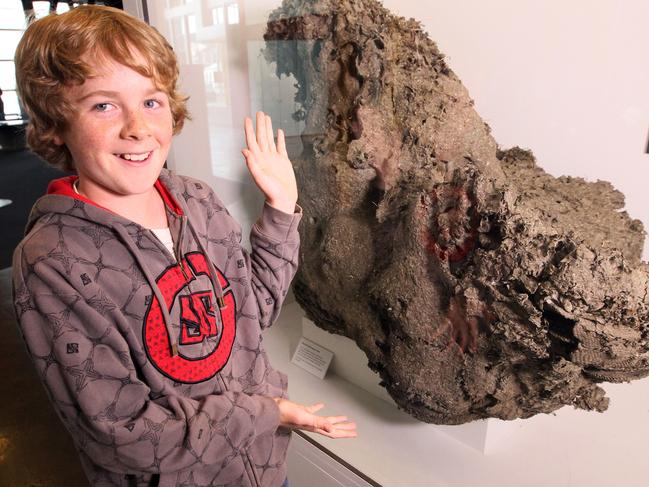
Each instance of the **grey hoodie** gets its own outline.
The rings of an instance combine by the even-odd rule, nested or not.
[[[262,329],[274,323],[297,265],[300,210],[291,216],[266,205],[251,233],[251,254],[240,246],[241,230],[207,184],[163,170],[156,187],[165,201],[176,256],[172,255],[150,231],[88,201],[72,192],[73,177],[57,180],[33,208],[25,237],[14,253],[13,268],[15,307],[23,337],[57,411],[72,436],[92,485],[280,486],[286,477],[285,456],[291,432],[279,426],[279,410],[272,397],[286,397],[287,377],[272,368],[262,345]]]

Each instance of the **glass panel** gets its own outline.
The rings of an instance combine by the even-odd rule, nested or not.
[[[647,131],[649,64],[644,61],[649,38],[647,0],[634,0],[614,8],[615,2],[539,2],[501,1],[434,2],[387,0],[383,3],[397,14],[418,19],[447,56],[448,62],[474,98],[479,114],[493,127],[495,138],[508,147],[518,144],[532,147],[539,157],[539,164],[559,174],[569,174],[613,180],[628,195],[631,213],[649,222],[646,189],[649,172],[645,151]],[[245,203],[260,199],[246,172],[239,149],[244,146],[241,119],[261,107],[274,117],[275,127],[285,128],[290,142],[299,146],[303,124],[292,119],[294,78],[275,79],[273,66],[265,62],[263,37],[269,12],[280,0],[252,0],[237,2],[205,0],[188,5],[179,0],[148,1],[152,23],[171,41],[181,62],[182,90],[191,95],[190,106],[194,119],[174,143],[173,169],[209,181],[245,229],[259,209]],[[392,455],[378,453],[384,461],[374,462],[378,476],[366,471],[361,465],[373,445],[362,444],[360,455],[335,444],[331,449],[374,478],[390,480],[400,468],[409,479],[394,481],[393,485],[463,484],[474,485],[484,481],[485,468],[444,468],[449,456],[429,455],[430,443],[411,440],[408,435],[403,451]],[[419,62],[419,44],[406,43],[403,56],[395,59],[385,52],[387,62],[413,66]],[[548,464],[557,466],[557,477],[574,467],[560,455],[554,463],[554,457],[543,457],[540,475],[549,475]],[[423,472],[398,465],[400,454],[421,462]],[[398,419],[395,431],[409,434],[417,425]],[[395,142],[400,145],[400,136],[412,138],[411,126],[396,134]],[[408,77],[398,79],[396,91],[407,92]],[[383,42],[379,37],[366,47],[384,50]],[[348,57],[331,56],[332,63],[340,62],[344,70]],[[502,486],[512,476],[506,469],[491,468],[503,471]],[[378,26],[376,33],[395,25],[396,21]],[[433,152],[415,156],[431,160],[437,158]],[[475,430],[464,430],[458,436],[475,436]],[[503,448],[501,457],[506,461],[510,452]],[[339,76],[341,86],[347,82],[352,80]],[[408,95],[394,99],[406,103]],[[422,124],[437,124],[431,120],[421,120]],[[475,472],[475,482],[465,480]],[[522,441],[537,442],[533,436]]]
[[[11,90],[15,89],[15,70],[13,61],[0,61],[0,88],[4,91]]]
[[[635,19],[646,18],[647,2],[636,1],[623,8],[611,2],[600,3],[586,15],[573,5],[569,17],[580,21],[571,27],[558,0],[544,4],[507,1],[496,10],[477,0],[431,10],[427,2],[384,0],[383,4],[395,14],[419,20],[475,100],[477,112],[490,125],[497,141],[505,147],[528,145],[540,153],[543,167],[555,175],[565,174],[619,181],[621,177],[611,160],[635,161],[633,167],[647,168],[645,150],[647,143],[646,112],[647,63],[641,63],[649,31]],[[275,66],[267,63],[263,54],[263,38],[270,12],[281,5],[281,0],[196,0],[192,2],[169,0],[148,2],[150,21],[172,44],[181,63],[182,87],[191,97],[189,105],[194,118],[174,144],[169,164],[180,172],[211,181],[215,187],[231,187],[233,195],[241,190],[234,187],[251,185],[240,151],[244,145],[242,119],[260,108],[272,115],[275,127],[285,129],[289,143],[299,149],[304,123],[293,120],[295,87],[294,77],[276,78]],[[632,214],[640,217],[647,210],[643,192],[631,186],[646,178],[633,177],[628,179],[627,202]],[[503,5],[513,5],[529,22],[518,24],[502,14]],[[535,123],[520,123],[522,113]],[[526,48],[511,41],[524,38]],[[649,255],[649,238],[644,251]],[[488,28],[492,21],[499,29]],[[564,76],[550,76],[560,71]],[[593,140],[602,141],[597,148]],[[491,20],[481,24],[482,17]]]
[[[23,32],[22,30],[0,30],[0,60],[12,60],[14,56],[15,49],[22,36]]]
[[[305,124],[293,120],[292,114],[296,111],[294,77],[276,78],[274,65],[270,65],[263,56],[264,43],[263,36],[269,12],[281,4],[279,0],[257,2],[206,0],[200,2],[182,3],[178,0],[167,2],[148,2],[151,23],[169,40],[177,55],[181,66],[181,85],[184,92],[190,95],[189,106],[193,119],[175,140],[169,162],[170,167],[179,172],[203,179],[215,187],[236,218],[245,226],[257,217],[262,201],[261,194],[252,183],[240,151],[245,147],[243,132],[243,118],[262,109],[272,117],[275,130],[282,127],[288,138],[288,143],[300,147],[300,136]]]

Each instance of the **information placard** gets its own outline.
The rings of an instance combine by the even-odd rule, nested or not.
[[[329,350],[308,339],[301,337],[292,359],[292,363],[321,379],[324,378],[328,369],[334,354]]]

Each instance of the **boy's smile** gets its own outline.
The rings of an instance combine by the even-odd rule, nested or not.
[[[156,87],[153,79],[147,77],[124,65],[108,59],[106,63],[91,63],[98,75],[87,79],[83,84],[69,87],[65,98],[73,106],[74,114],[68,122],[67,129],[55,139],[57,144],[65,144],[72,156],[79,178],[78,189],[82,194],[98,204],[125,216],[129,212],[123,210],[134,205],[149,205],[158,195],[153,186],[166,159],[172,139],[173,121],[167,94]]]

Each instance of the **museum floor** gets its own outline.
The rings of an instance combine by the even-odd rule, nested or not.
[[[47,167],[36,157],[27,150],[0,152],[0,198],[13,202],[0,208],[0,227],[3,233],[0,245],[0,370],[3,378],[0,387],[0,449],[0,485],[10,487],[73,487],[87,485],[73,446],[64,428],[51,407],[21,338],[15,320],[12,306],[10,270],[12,250],[22,237],[25,221],[35,199],[44,192],[50,179],[59,176],[59,172]]]
[[[67,433],[51,407],[21,338],[12,312],[10,268],[0,270],[0,368],[3,378],[0,388],[0,430],[0,485],[22,487],[72,487],[88,485],[79,463],[76,453]]]

